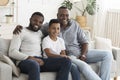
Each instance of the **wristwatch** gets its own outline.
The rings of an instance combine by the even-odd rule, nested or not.
[[[83,54],[83,55],[80,56],[85,57],[87,56]]]

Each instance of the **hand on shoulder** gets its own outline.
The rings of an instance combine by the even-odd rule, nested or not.
[[[19,25],[17,25],[13,32],[13,34],[17,34],[21,33],[21,32],[23,28],[23,26]]]

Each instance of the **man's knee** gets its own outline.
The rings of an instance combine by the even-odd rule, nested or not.
[[[63,62],[66,66],[68,66],[66,65],[71,66],[71,60],[67,58],[63,58],[65,57],[61,58],[62,64]]]
[[[35,69],[39,70],[40,66],[39,63],[33,60],[29,60],[28,64],[31,69]]]
[[[112,60],[113,58],[112,52],[110,51],[104,51],[104,53],[107,59]]]
[[[71,71],[77,71],[75,70],[79,71],[78,66],[76,64],[72,63],[71,67]]]

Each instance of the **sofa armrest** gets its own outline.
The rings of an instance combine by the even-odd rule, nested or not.
[[[112,49],[113,57],[116,62],[117,66],[116,65],[117,69],[117,76],[120,76],[120,67],[119,69],[120,63],[120,48],[114,47],[112,47]]]
[[[114,59],[116,60],[120,60],[120,48],[114,47],[112,47],[112,51]]]
[[[1,61],[0,62],[0,80],[12,80],[12,67],[5,63]]]

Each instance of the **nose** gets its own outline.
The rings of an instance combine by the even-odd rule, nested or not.
[[[40,25],[40,23],[38,22],[36,22],[36,25]]]
[[[68,16],[67,15],[63,15],[63,19],[66,20],[68,19]]]

